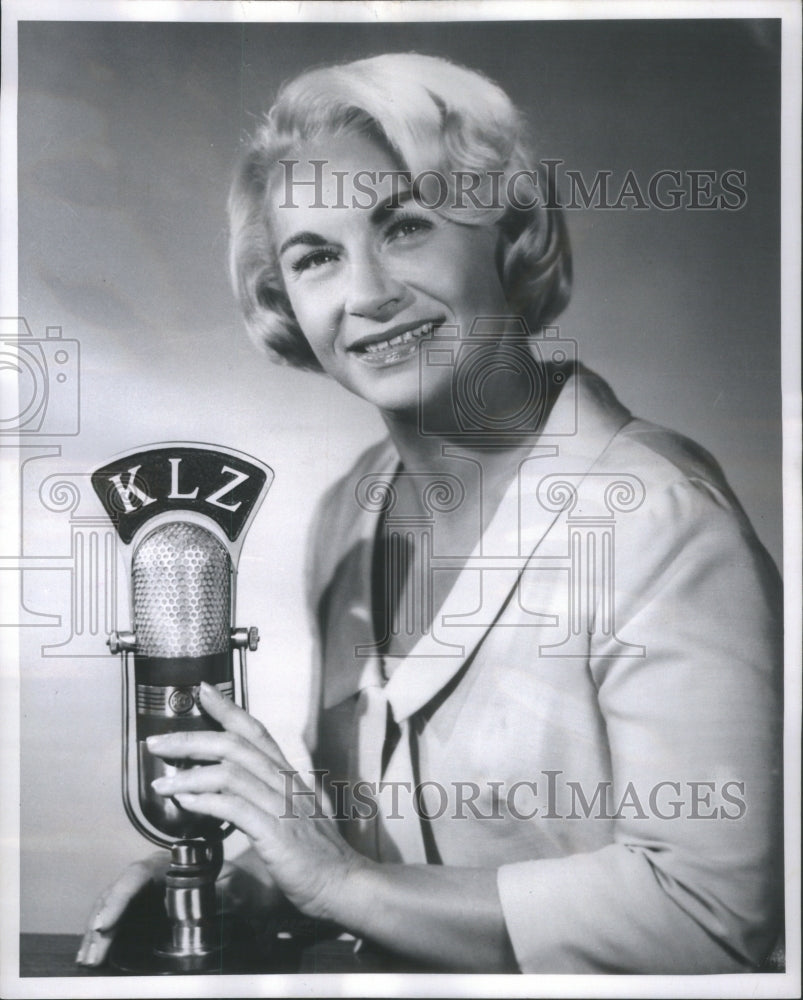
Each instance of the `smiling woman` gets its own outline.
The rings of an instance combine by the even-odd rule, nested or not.
[[[418,340],[444,325],[467,330],[476,316],[504,315],[508,309],[495,262],[496,234],[490,225],[462,225],[416,205],[410,189],[395,195],[388,189],[394,166],[391,157],[373,140],[358,134],[338,138],[302,151],[300,175],[311,185],[298,194],[299,204],[284,208],[280,194],[273,192],[269,207],[270,228],[280,246],[280,274],[290,307],[320,367],[349,390],[377,405],[386,415],[406,413],[411,420],[417,419],[419,400]],[[381,192],[376,208],[332,209],[339,185],[348,199],[356,195],[353,184],[356,173],[367,165],[378,175],[388,176],[387,192]],[[449,392],[449,373],[445,369],[439,392]],[[316,179],[313,161],[324,164]]]
[[[251,335],[278,359],[324,373],[377,408],[388,431],[325,496],[316,514],[308,564],[309,603],[317,651],[310,774],[294,772],[264,726],[206,687],[202,707],[223,731],[174,734],[148,741],[152,754],[207,764],[162,776],[153,787],[185,808],[235,823],[252,842],[249,869],[307,915],[328,920],[421,968],[555,972],[736,972],[757,969],[774,942],[779,920],[779,603],[777,574],[712,457],[684,438],[631,416],[601,379],[574,362],[571,345],[548,326],[567,302],[571,262],[563,219],[553,206],[517,111],[495,83],[444,60],[410,54],[384,56],[306,73],[285,87],[243,160],[230,199],[234,283]],[[94,915],[78,960],[99,962],[132,889],[130,876],[113,886]],[[523,207],[510,178],[526,176],[543,195]]]
[[[315,369],[321,367],[311,353],[287,299],[275,252],[280,245],[270,228],[266,199],[273,199],[277,208],[292,209],[305,191],[307,204],[325,211],[325,218],[345,213],[344,209],[376,208],[384,198],[398,212],[404,190],[431,225],[433,204],[438,206],[439,217],[468,225],[496,225],[495,248],[502,258],[501,272],[509,308],[525,317],[534,330],[558,315],[568,300],[571,266],[565,225],[561,213],[547,209],[549,186],[547,176],[528,143],[523,120],[502,89],[473,71],[413,53],[404,56],[388,55],[306,73],[285,86],[243,161],[230,197],[232,274],[250,333],[260,343],[285,360]],[[346,157],[356,141],[372,146],[367,158],[351,157],[350,169],[342,174],[333,162],[336,144]],[[527,175],[542,195],[524,208],[514,196],[516,177]],[[307,174],[301,177],[299,154],[306,150]]]

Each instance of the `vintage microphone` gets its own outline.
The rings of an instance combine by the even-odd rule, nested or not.
[[[123,971],[161,973],[231,971],[227,957],[240,946],[216,912],[215,883],[223,861],[222,842],[233,827],[216,819],[185,811],[175,800],[155,793],[150,782],[186,764],[153,756],[146,746],[148,735],[222,728],[200,708],[199,687],[204,680],[247,709],[246,649],[257,649],[258,630],[234,627],[236,570],[244,536],[273,479],[272,469],[231,449],[186,443],[152,445],[118,459],[92,473],[93,486],[116,527],[130,583],[133,632],[114,631],[107,641],[112,652],[123,654],[123,802],[130,821],[148,839],[171,850],[164,901],[168,924],[150,942],[117,937],[109,960]]]

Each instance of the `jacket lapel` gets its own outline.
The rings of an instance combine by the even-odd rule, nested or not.
[[[394,670],[383,691],[399,724],[427,704],[450,681],[473,654],[514,593],[522,571],[561,511],[542,504],[537,487],[546,476],[581,476],[588,472],[630,415],[602,379],[583,369],[569,381],[557,400],[535,447],[523,462],[490,523],[434,617],[431,628]],[[330,708],[367,687],[381,683],[382,659],[369,651],[374,639],[371,599],[371,577],[373,550],[380,513],[362,509],[348,540],[355,555],[346,570],[349,580],[338,580],[338,589],[349,596],[335,623],[328,628],[327,666],[324,681],[324,708]],[[382,477],[390,484],[399,462],[390,444],[379,462]],[[354,655],[360,646],[364,655]]]
[[[538,486],[546,476],[577,477],[589,471],[617,432],[630,418],[629,412],[620,405],[606,383],[590,373],[583,372],[568,383],[555,404],[536,446],[522,463],[493,518],[433,620],[432,628],[397,667],[384,689],[398,723],[420,710],[451,680],[476,650],[515,592],[521,573],[562,510],[544,506],[538,495]]]
[[[384,682],[381,655],[370,651],[375,642],[373,611],[371,590],[374,550],[381,513],[379,505],[376,510],[357,504],[339,516],[352,517],[344,541],[339,539],[342,557],[334,570],[333,581],[335,592],[330,600],[329,622],[321,623],[325,645],[325,667],[323,679],[323,709],[329,709],[369,686],[381,686]],[[391,484],[400,461],[391,442],[387,441],[385,447],[372,464],[372,480]]]

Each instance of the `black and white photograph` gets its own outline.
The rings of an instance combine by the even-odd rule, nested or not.
[[[281,3],[14,0],[3,5],[0,344],[2,799],[0,991],[3,997],[360,996],[786,997],[800,995],[801,491],[800,294],[801,9],[796,2],[409,2]]]

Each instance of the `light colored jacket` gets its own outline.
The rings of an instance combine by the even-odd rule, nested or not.
[[[310,601],[318,634],[320,709],[316,765],[339,781],[345,833],[357,847],[381,860],[495,868],[507,929],[522,972],[743,972],[763,958],[777,933],[779,898],[781,601],[777,573],[710,455],[680,436],[631,417],[600,378],[582,371],[562,391],[533,450],[422,640],[385,681],[382,659],[372,647],[371,568],[383,500],[375,485],[392,485],[399,461],[389,441],[375,446],[329,491],[320,508],[309,552]],[[384,772],[379,764],[389,706],[401,735]],[[377,817],[371,817],[366,789],[382,780]],[[437,544],[432,546],[432,572],[438,569]],[[347,797],[362,779],[357,800]]]

